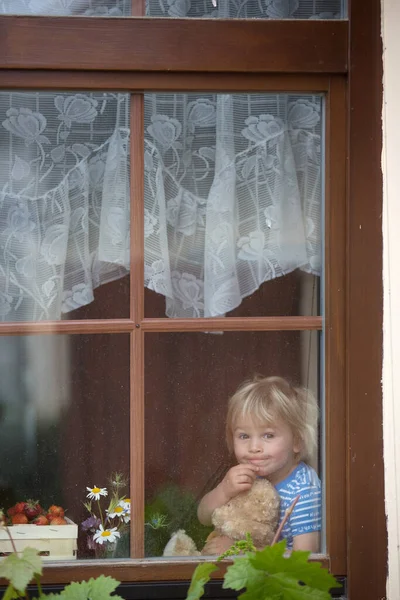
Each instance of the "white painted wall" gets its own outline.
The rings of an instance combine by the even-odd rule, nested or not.
[[[389,571],[387,586],[387,600],[400,600],[400,594],[400,4],[399,0],[382,0],[382,32],[384,53],[383,58],[384,63],[383,138],[382,164],[384,187],[383,193],[384,295],[383,404],[384,449],[385,471],[385,497],[388,529]]]

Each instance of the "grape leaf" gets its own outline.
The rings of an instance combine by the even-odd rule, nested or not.
[[[292,579],[283,572],[278,574],[269,576],[265,573],[263,582],[259,581],[254,584],[250,583],[244,593],[239,596],[239,600],[270,600],[274,599],[285,600],[332,600],[329,592],[316,589],[305,585],[301,587],[296,579]]]
[[[211,563],[202,563],[197,566],[193,574],[190,586],[188,592],[186,600],[199,600],[204,593],[204,585],[210,580],[210,576],[213,571],[219,570],[217,566]]]
[[[93,599],[98,600],[123,600],[119,595],[111,595],[119,585],[119,582],[108,576],[100,575],[99,577],[89,579],[89,581],[75,582],[68,584],[60,594],[52,594],[46,595],[46,600],[89,600]]]
[[[10,584],[7,588],[2,598],[2,600],[13,600],[18,599],[21,597],[20,596],[13,586]]]
[[[335,578],[318,562],[309,562],[308,560],[310,553],[303,551],[293,551],[289,556],[285,557],[284,555],[286,544],[284,541],[273,546],[267,547],[249,559],[253,567],[258,570],[265,571],[271,576],[277,574],[281,575],[297,582],[301,581],[309,587],[318,590],[328,592],[331,588],[340,587]]]
[[[255,569],[251,564],[249,559],[255,555],[249,554],[244,558],[235,559],[233,564],[229,566],[225,575],[224,580],[223,588],[233,589],[238,591],[245,588],[248,590],[239,596],[239,598],[248,598],[248,600],[282,600],[281,589],[277,595],[271,595],[274,591],[265,589],[268,576],[265,572]]]
[[[87,600],[91,597],[90,594],[90,586],[89,582],[84,581],[82,582],[73,582],[66,586],[64,590],[60,594],[61,598],[65,598],[67,600]]]
[[[233,564],[228,567],[224,578],[223,589],[233,589],[238,591],[246,588],[249,584],[249,582],[257,583],[259,581],[264,581],[265,575],[262,571],[255,569],[250,562],[249,557],[254,555],[248,555],[244,558],[239,558],[235,559]]]
[[[116,599],[120,596],[111,596],[111,595],[119,585],[119,582],[109,576],[101,575],[95,579],[91,578],[88,582],[90,586],[90,597],[99,600],[107,600],[110,598]]]
[[[42,575],[42,561],[37,551],[33,548],[26,547],[20,555],[13,553],[3,559],[0,563],[0,577],[6,578],[11,584],[21,595],[25,595],[25,590],[30,581],[32,580],[35,574]]]

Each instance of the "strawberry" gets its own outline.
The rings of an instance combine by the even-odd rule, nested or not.
[[[28,517],[29,521],[34,519],[38,516],[43,513],[43,509],[42,508],[38,503],[38,501],[30,500],[28,500],[25,505],[24,514]]]
[[[26,505],[26,502],[17,502],[15,506],[15,510],[16,514],[20,514],[24,513]]]
[[[36,525],[42,526],[49,525],[49,521],[46,517],[45,515],[40,515],[35,519],[34,519],[33,523]]]
[[[11,517],[17,514],[24,514],[26,503],[24,502],[19,502],[17,503],[7,511],[8,515]]]
[[[67,523],[67,521],[62,517],[53,517],[50,522],[50,525],[66,525]]]
[[[19,513],[12,516],[12,524],[15,525],[22,524],[26,524],[28,523],[28,519],[26,515]]]
[[[48,509],[48,513],[54,517],[64,517],[64,509],[60,506],[53,505]]]

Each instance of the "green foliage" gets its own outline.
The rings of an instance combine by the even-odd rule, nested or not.
[[[213,563],[202,563],[197,566],[192,577],[191,584],[188,591],[187,600],[198,600],[204,593],[204,586],[210,579],[210,574],[219,569]]]
[[[0,578],[5,578],[10,582],[4,597],[5,599],[18,598],[24,596],[24,592],[28,584],[35,576],[42,574],[42,566],[40,557],[36,550],[29,548],[25,548],[19,557],[15,552],[0,561]]]
[[[284,556],[287,542],[283,541],[258,552],[248,552],[242,557],[236,557],[232,565],[228,567],[224,579],[224,589],[245,590],[239,597],[242,600],[330,600],[329,590],[336,587],[340,587],[334,577],[317,562],[308,562],[310,552],[294,551],[288,556]],[[206,568],[213,566],[212,563],[201,563],[202,570],[194,572],[187,600],[197,600],[204,594],[204,586],[209,580],[214,569]],[[232,547],[232,552],[238,550],[236,545]],[[231,555],[229,551],[222,556]],[[244,543],[249,545],[249,538]]]
[[[74,582],[66,586],[60,593],[47,595],[43,594],[40,583],[40,577],[42,573],[42,560],[37,550],[30,548],[26,548],[19,554],[13,553],[0,561],[0,577],[8,580],[9,584],[3,596],[3,600],[17,600],[21,598],[28,599],[27,586],[34,578],[38,586],[39,596],[37,600],[44,598],[48,600],[91,600],[95,598],[97,600],[123,600],[120,596],[112,595],[119,584],[119,582],[110,577],[102,575],[80,583]]]
[[[161,556],[166,545],[173,533],[180,529],[184,529],[188,535],[192,538],[198,548],[202,548],[208,535],[212,531],[212,527],[206,527],[200,524],[197,517],[197,501],[193,494],[183,489],[177,485],[169,485],[160,489],[154,499],[145,506],[145,552],[146,556]]]
[[[59,594],[53,594],[50,596],[45,596],[46,600],[53,600],[57,598],[63,600],[89,600],[93,599],[100,600],[123,600],[120,596],[112,595],[112,594],[120,583],[108,576],[101,575],[98,577],[89,579],[89,581],[78,582],[74,582],[65,587],[65,589]]]
[[[218,557],[217,562],[222,560],[231,556],[236,556],[240,554],[251,552],[255,552],[256,550],[251,537],[250,533],[246,533],[246,540],[240,540],[235,542],[228,550]]]

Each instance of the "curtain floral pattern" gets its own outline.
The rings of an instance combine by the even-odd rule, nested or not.
[[[321,269],[321,97],[257,94],[147,94],[145,100],[145,285],[166,297],[166,314],[171,317],[223,316],[266,281],[300,268],[317,276]],[[1,92],[0,97],[0,319],[12,321],[52,319],[94,301],[93,289],[129,273],[129,98],[128,94],[94,93]],[[218,8],[210,11],[211,3],[185,0],[150,0],[147,9],[154,16],[204,16],[252,16],[267,18],[295,18],[309,9],[308,18],[332,18],[338,16],[338,2],[303,2],[295,0],[267,0],[263,3],[218,1]],[[0,13],[13,14],[128,16],[131,8],[127,1],[51,0],[0,0]],[[316,5],[330,8],[317,13]]]
[[[149,96],[146,105],[145,182],[145,279],[147,286],[166,296],[166,314],[171,317],[221,316],[235,308],[264,282],[300,268],[317,276],[321,272],[321,98],[263,94],[203,95],[158,95]]]

